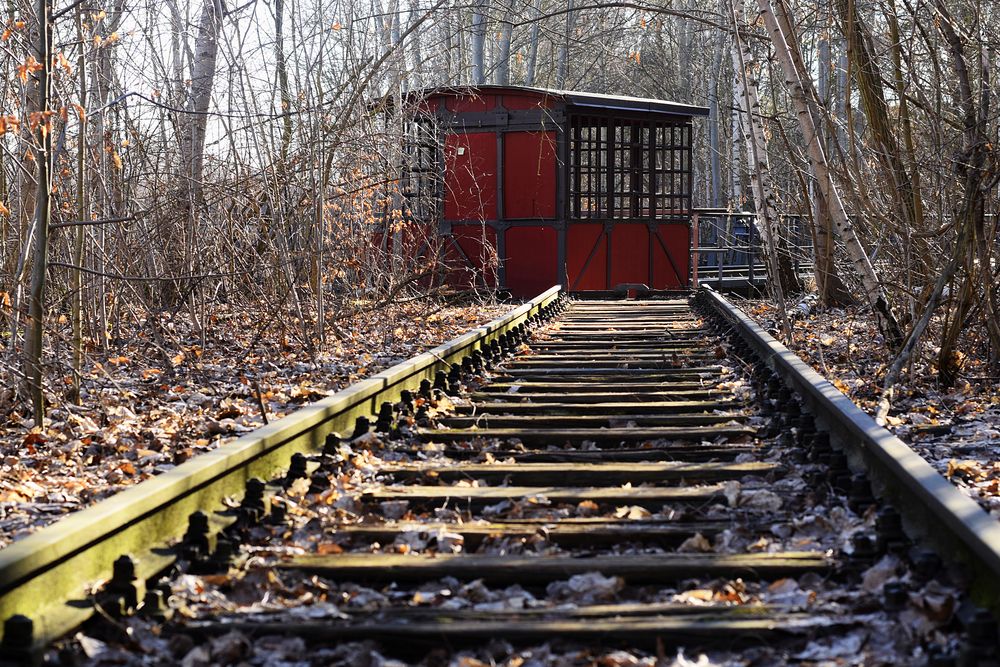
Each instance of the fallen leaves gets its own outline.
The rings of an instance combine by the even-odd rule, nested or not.
[[[707,553],[713,551],[712,544],[699,532],[686,539],[678,546],[677,551],[683,553]]]
[[[572,576],[569,580],[553,582],[547,586],[546,593],[549,597],[559,601],[568,601],[591,604],[597,602],[607,602],[613,600],[625,586],[624,580],[620,576],[606,577],[598,572],[589,572]]]
[[[269,419],[278,418],[353,383],[365,372],[374,372],[458,335],[508,309],[496,306],[458,307],[416,301],[405,305],[365,311],[341,323],[325,347],[312,345],[312,350],[278,326],[257,336],[263,318],[252,312],[217,310],[209,314],[209,327],[204,340],[184,314],[148,316],[132,331],[122,330],[121,343],[99,358],[92,349],[81,379],[80,406],[63,405],[58,395],[49,395],[50,417],[41,427],[19,414],[11,393],[0,390],[0,407],[6,420],[0,434],[0,502],[10,503],[0,518],[0,546],[123,488],[171,468],[263,424],[258,399],[251,378],[258,380]],[[0,370],[0,387],[13,387],[18,383]],[[166,341],[153,341],[150,331],[163,330]],[[51,324],[68,328],[58,336],[68,337],[69,322],[53,320]],[[0,291],[0,308],[9,305],[9,294]],[[431,324],[424,322],[427,310],[438,312]],[[43,504],[50,510],[34,511]]]
[[[623,506],[617,508],[614,515],[615,517],[620,519],[637,520],[647,519],[652,516],[652,513],[646,508],[639,506]]]
[[[962,349],[954,351],[945,362],[961,373],[953,387],[941,387],[937,381],[940,350],[934,342],[940,339],[938,321],[932,321],[930,334],[925,336],[901,381],[895,386],[891,412],[884,420],[884,424],[952,482],[964,488],[986,508],[1000,518],[1000,471],[997,467],[996,449],[1000,439],[1000,389],[989,366],[988,349],[972,332],[962,342]],[[869,414],[875,414],[882,389],[881,384],[890,353],[883,344],[871,313],[859,308],[819,310],[812,304],[796,317],[792,348],[800,358],[826,376],[833,385]],[[746,310],[765,327],[774,330],[777,323],[775,307],[766,302],[750,302]]]
[[[980,462],[972,460],[958,460],[952,459],[948,461],[945,476],[949,479],[957,475],[972,481],[979,481],[986,478],[989,473],[986,469]]]

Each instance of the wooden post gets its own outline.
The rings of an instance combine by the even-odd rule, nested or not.
[[[699,244],[699,214],[696,210],[692,216],[692,254],[691,285],[692,289],[699,289],[698,276],[699,254],[698,250]]]

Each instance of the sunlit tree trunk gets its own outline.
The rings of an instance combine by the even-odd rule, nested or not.
[[[511,20],[511,8],[507,7],[504,11],[503,19],[500,26],[498,47],[496,56],[495,75],[495,81],[497,85],[509,86],[510,80],[510,56],[513,27]]]
[[[760,106],[757,94],[756,66],[751,53],[740,35],[738,18],[735,7],[732,8],[733,31],[732,57],[736,84],[741,104],[740,115],[756,211],[757,225],[764,237],[765,258],[768,269],[768,285],[779,311],[781,325],[785,341],[791,341],[791,329],[785,305],[786,287],[778,251],[778,238],[780,234],[779,218],[768,161],[766,140],[760,118]]]
[[[72,292],[71,309],[72,331],[72,380],[70,400],[80,403],[80,384],[83,360],[83,270],[86,227],[81,224],[76,228],[73,252],[73,264],[77,267],[72,274]],[[87,180],[86,156],[88,145],[86,114],[78,114],[80,125],[78,133],[77,160],[77,219],[82,223],[89,220],[90,214]],[[86,58],[82,45],[86,44],[83,27],[83,10],[78,7],[76,11],[76,29],[81,48],[78,60],[80,107],[87,109],[88,100]]]
[[[222,0],[204,0],[195,40],[190,84],[183,112],[179,114],[178,125],[179,160],[178,173],[182,181],[180,215],[176,216],[183,228],[180,248],[170,248],[169,259],[165,268],[168,273],[183,275],[192,273],[199,264],[199,222],[204,193],[204,154],[208,117],[215,77],[220,34],[224,12]],[[184,296],[188,286],[178,281],[165,282],[166,291],[163,296],[166,303],[172,303],[179,297]]]
[[[889,346],[894,349],[900,345],[902,336],[898,323],[890,307],[887,292],[878,277],[845,209],[838,190],[833,181],[823,147],[820,141],[809,100],[815,100],[814,94],[807,99],[807,88],[811,92],[811,80],[806,75],[800,54],[790,46],[787,36],[795,37],[790,28],[793,24],[781,0],[779,0],[780,19],[776,16],[769,0],[757,0],[760,11],[774,44],[777,58],[781,64],[795,108],[800,128],[807,146],[807,152],[821,192],[835,227],[845,244],[851,263],[862,282],[867,299],[874,312],[881,332]]]
[[[575,25],[575,21],[574,0],[567,0],[567,8],[565,22],[565,32],[564,39],[560,46],[557,58],[556,83],[556,88],[561,89],[566,88],[567,82],[568,61],[571,41]]]
[[[531,25],[528,53],[526,64],[526,69],[525,86],[531,86],[535,85],[540,28],[541,8],[541,0],[534,0],[532,7],[531,17],[533,21]]]
[[[472,42],[471,46],[472,56],[472,85],[481,85],[486,82],[485,71],[485,52],[486,18],[485,12],[488,10],[489,0],[478,0],[473,8],[472,21]]]
[[[714,208],[720,208],[722,199],[721,193],[722,187],[720,132],[720,113],[719,96],[720,72],[722,68],[724,51],[726,47],[726,34],[720,30],[716,37],[713,58],[713,64],[708,74],[708,89],[707,93],[709,109],[708,125],[710,174],[710,205]]]
[[[293,124],[291,112],[291,106],[292,102],[284,46],[284,0],[274,0],[274,15],[275,37],[274,43],[275,53],[275,69],[279,87],[282,129],[280,148],[280,154],[281,170],[285,169],[288,158],[288,154],[293,132]]]
[[[758,4],[770,34],[796,109],[800,130],[807,143],[807,155],[809,159],[809,172],[815,185],[813,203],[814,272],[821,304],[828,306],[845,305],[853,301],[850,294],[840,277],[834,253],[833,225],[835,214],[830,211],[832,207],[843,207],[830,176],[826,142],[821,116],[825,99],[829,89],[829,45],[825,38],[821,39],[819,50],[819,94],[813,89],[811,76],[804,64],[791,17],[783,0],[778,0],[776,12],[768,0],[759,0]],[[831,189],[837,196],[831,203]],[[845,211],[842,218],[847,219]]]
[[[35,46],[35,58],[40,65],[37,75],[40,120],[35,131],[33,151],[37,168],[37,184],[34,220],[35,232],[32,271],[26,327],[27,331],[24,359],[24,375],[36,425],[42,426],[45,414],[42,359],[45,291],[48,265],[49,229],[51,218],[50,200],[51,186],[51,138],[50,109],[52,52],[51,47],[50,0],[38,0],[36,6],[36,17],[38,24],[37,42]]]

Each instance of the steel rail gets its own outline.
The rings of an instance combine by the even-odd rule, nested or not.
[[[349,430],[358,416],[374,415],[383,401],[398,401],[401,390],[417,388],[422,379],[433,379],[435,373],[519,325],[557,299],[562,289],[558,284],[500,318],[312,404],[240,438],[74,514],[0,550],[0,621],[19,615],[27,616],[33,624],[32,643],[39,648],[70,631],[92,615],[91,591],[112,576],[113,562],[124,553],[135,559],[138,582],[160,573],[175,560],[169,545],[183,536],[190,515],[198,510],[217,514],[226,498],[241,498],[249,478],[270,479],[287,467],[293,453],[319,450],[329,432]]]
[[[965,578],[970,581],[970,592],[978,603],[996,609],[1000,606],[1000,524],[977,504],[936,471],[904,442],[877,423],[828,381],[739,309],[714,290],[702,287],[695,302],[709,307],[731,325],[762,361],[802,398],[804,407],[812,414],[818,425],[828,430],[833,444],[845,452],[853,468],[865,468],[872,479],[875,492],[891,500],[904,519],[904,527],[911,538],[925,540],[945,559],[965,566]]]

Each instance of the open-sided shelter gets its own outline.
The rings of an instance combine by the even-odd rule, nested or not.
[[[609,290],[627,283],[665,290],[689,285],[692,197],[692,118],[709,114],[707,108],[649,99],[522,87],[481,86],[474,88],[427,89],[413,94],[418,111],[412,125],[406,193],[414,203],[411,209],[430,223],[436,222],[452,282],[507,289],[516,296],[531,296],[558,282],[572,291]]]

